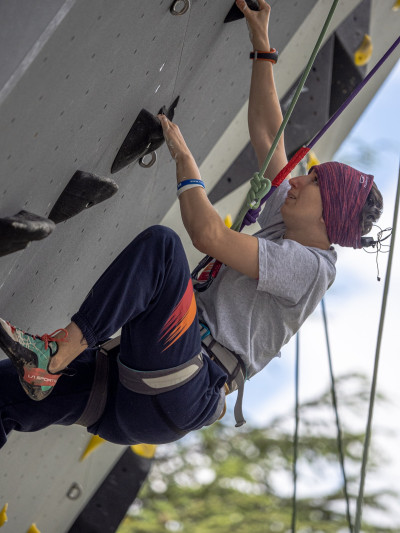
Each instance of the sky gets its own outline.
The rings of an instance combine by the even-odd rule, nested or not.
[[[357,250],[336,247],[338,251],[337,276],[334,284],[325,297],[334,374],[338,376],[362,371],[368,378],[368,390],[372,379],[388,254],[379,254],[379,267],[381,282],[377,281],[376,255]],[[400,160],[400,60],[394,68],[334,156],[334,160],[350,164],[364,172],[373,174],[384,198],[384,212],[379,222],[381,229],[393,226],[393,215]],[[372,433],[372,446],[381,451],[387,460],[378,477],[367,473],[366,491],[381,487],[397,489],[400,494],[400,460],[398,452],[400,433],[400,351],[398,347],[397,331],[400,315],[400,255],[399,228],[395,244],[391,277],[378,370],[378,392],[383,392],[388,399],[388,403],[375,405]],[[246,388],[244,404],[244,415],[249,421],[261,426],[280,413],[284,413],[294,407],[294,377],[295,339],[282,350],[282,358],[273,360],[264,371],[253,378]],[[320,306],[300,329],[300,400],[304,401],[314,397],[328,389],[330,382],[325,334]],[[310,472],[307,479],[299,482],[299,494],[306,493],[311,485],[324,486],[323,481]],[[378,518],[388,525],[400,524],[400,503],[389,514]],[[366,430],[368,404],[364,409],[357,421],[360,430]],[[346,416],[345,409],[338,398],[340,415]]]

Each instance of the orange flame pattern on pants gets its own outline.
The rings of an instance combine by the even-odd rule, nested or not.
[[[163,327],[161,331],[162,336],[161,336],[160,340],[164,339],[164,342],[168,344],[163,351],[167,350],[171,346],[187,331],[192,324],[195,318],[197,309],[195,298],[193,291],[193,286],[190,278],[184,294]]]

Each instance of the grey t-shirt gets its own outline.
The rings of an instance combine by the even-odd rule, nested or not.
[[[281,349],[298,330],[305,320],[314,310],[335,278],[336,253],[333,248],[326,250],[304,246],[294,241],[283,238],[285,227],[280,210],[290,187],[286,180],[268,199],[258,221],[262,229],[254,235],[259,239],[259,280],[252,279],[226,266],[222,267],[216,279],[207,291],[195,294],[200,317],[207,323],[214,338],[223,345],[240,355],[247,368],[248,379],[267,365],[271,359],[278,355]]]

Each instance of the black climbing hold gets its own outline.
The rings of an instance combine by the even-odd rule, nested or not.
[[[224,20],[224,23],[227,23],[235,21],[245,17],[244,16],[243,14],[236,5],[236,3],[234,3]],[[250,9],[255,11],[259,11],[259,7],[258,3],[254,0],[246,0],[247,5]]]
[[[113,196],[118,190],[118,186],[112,179],[108,178],[99,177],[93,174],[77,170],[67,185],[50,212],[49,218],[56,223],[60,223],[97,204]]]
[[[155,116],[145,109],[142,109],[128,133],[119,150],[112,165],[111,170],[112,174],[117,172],[126,166],[138,159],[142,160],[144,156],[153,152],[163,144],[164,140],[163,131],[159,119]],[[174,116],[174,112],[179,100],[179,95],[167,110],[164,105],[160,110],[158,114],[165,114],[171,121]]]
[[[55,226],[54,222],[48,219],[28,212],[23,210],[13,216],[2,218],[0,220],[0,256],[4,256],[11,253],[24,249],[31,241],[44,239],[54,230]]]

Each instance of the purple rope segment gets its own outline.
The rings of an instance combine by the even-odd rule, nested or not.
[[[332,116],[325,125],[313,139],[308,143],[307,147],[311,149],[324,134],[338,117],[346,108],[352,101],[357,95],[360,91],[368,82],[376,72],[382,65],[400,43],[400,35],[396,40],[368,74],[352,92],[346,100],[338,109]]]

